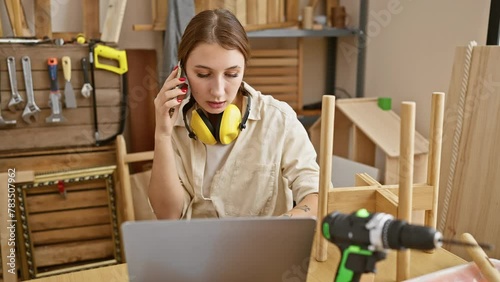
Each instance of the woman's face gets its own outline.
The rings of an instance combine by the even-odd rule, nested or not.
[[[191,52],[185,64],[185,68],[192,94],[200,107],[208,113],[213,114],[217,114],[223,112],[228,105],[234,102],[243,78],[245,63],[243,54],[237,50],[227,50],[217,44],[211,44],[203,43],[194,48]]]

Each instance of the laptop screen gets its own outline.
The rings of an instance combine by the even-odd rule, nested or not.
[[[315,220],[311,218],[227,218],[219,219],[168,220],[128,222],[122,224],[123,240],[130,281],[263,281],[306,281],[307,273],[315,229]]]

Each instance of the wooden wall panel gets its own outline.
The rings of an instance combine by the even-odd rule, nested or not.
[[[158,81],[157,62],[156,52],[153,50],[127,50],[127,55],[129,62],[129,76],[128,91],[129,95],[128,100],[129,108],[127,141],[128,147],[128,151],[131,153],[137,152],[152,151],[154,147],[155,115],[154,100],[163,81]],[[135,163],[131,165],[132,171],[137,171],[142,170],[143,163]]]
[[[442,160],[441,165],[438,227],[441,226],[445,237],[454,238],[466,232],[472,234],[478,242],[485,242],[498,247],[487,254],[491,257],[500,258],[500,222],[497,217],[500,205],[500,175],[499,171],[500,163],[500,87],[498,87],[500,79],[500,46],[479,46],[473,48],[467,86],[461,103],[462,83],[466,66],[466,47],[460,47],[456,49],[449,90],[447,94],[444,119]],[[445,246],[448,250],[465,258],[470,258],[465,248],[458,246]],[[459,132],[459,138],[455,139],[455,131]],[[459,115],[461,104],[464,115]],[[457,130],[459,121],[462,125],[461,130]]]

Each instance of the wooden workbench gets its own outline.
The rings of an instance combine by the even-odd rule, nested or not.
[[[128,281],[128,276],[126,264],[117,265],[82,271],[44,278],[32,280],[34,282],[69,282],[92,281],[98,282],[101,281],[111,282],[115,281],[119,282]],[[412,251],[411,258],[411,277],[416,277],[460,264],[466,263],[466,261],[451,253],[443,249],[440,249],[432,253],[428,253],[417,251]],[[334,245],[330,245],[328,250],[329,258],[326,262],[319,262],[312,260],[309,267],[308,282],[318,282],[333,281],[337,266],[339,255],[339,251]],[[377,274],[374,281],[395,281],[396,273],[395,260],[396,262],[396,252],[390,251],[386,260],[382,261],[377,264]]]

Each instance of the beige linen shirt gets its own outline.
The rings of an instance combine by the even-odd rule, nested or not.
[[[210,200],[203,199],[201,189],[203,182],[206,160],[206,145],[199,141],[189,138],[183,119],[180,113],[174,127],[173,140],[173,147],[176,154],[176,164],[180,180],[185,190],[183,218],[258,216],[274,216],[283,214],[292,208],[293,200],[298,203],[308,194],[318,192],[319,178],[319,167],[316,161],[316,153],[304,127],[299,121],[293,109],[287,104],[255,90],[245,83],[245,88],[251,95],[251,108],[246,128],[241,131],[226,161],[214,175],[210,188]],[[190,118],[190,112],[186,115]]]

